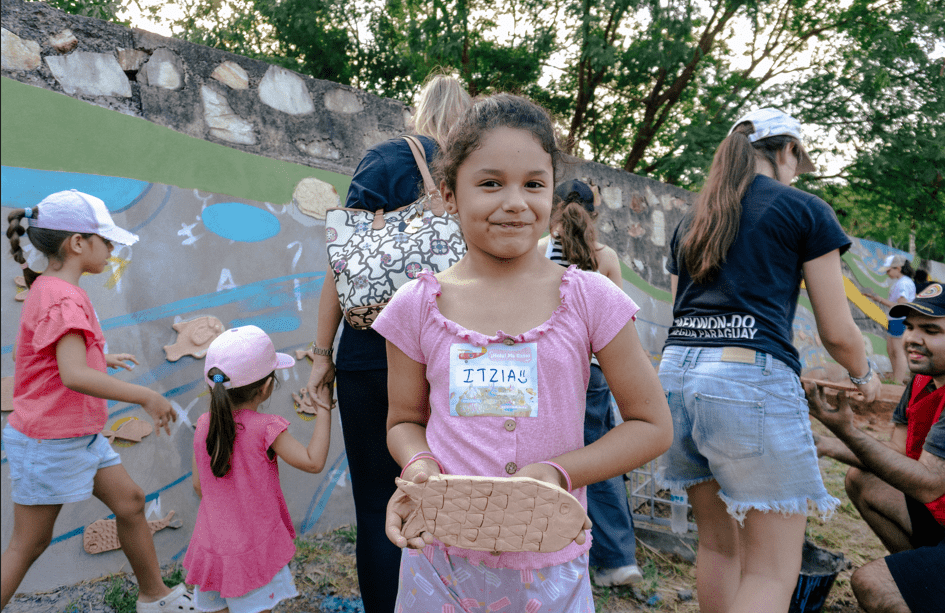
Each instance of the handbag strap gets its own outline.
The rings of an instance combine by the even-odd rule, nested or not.
[[[422,177],[426,194],[431,195],[430,205],[430,209],[435,215],[440,216],[444,213],[445,207],[434,183],[426,162],[425,151],[420,141],[414,136],[406,135],[402,137],[407,141]]]

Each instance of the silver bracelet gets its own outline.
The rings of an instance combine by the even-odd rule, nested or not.
[[[868,367],[868,371],[864,377],[856,377],[848,373],[849,378],[855,385],[859,386],[867,384],[872,379],[873,375],[873,370],[871,362],[867,359]]]
[[[333,348],[324,349],[317,347],[315,343],[313,342],[311,350],[314,354],[325,356],[330,359],[333,354]]]

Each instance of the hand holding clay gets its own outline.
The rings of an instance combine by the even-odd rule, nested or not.
[[[864,397],[867,403],[872,403],[878,398],[882,390],[882,383],[878,374],[874,372],[874,374],[866,384],[855,386]]]
[[[422,537],[425,543],[427,535],[434,536],[446,545],[491,552],[553,552],[561,550],[573,542],[582,543],[590,523],[580,501],[560,487],[530,477],[486,477],[451,475],[442,475],[413,483],[397,478],[398,492],[408,497],[413,504],[409,504],[400,497],[401,510],[412,509],[406,516],[398,512],[399,527],[388,523],[388,534],[395,536],[391,540],[396,544]]]
[[[804,387],[809,403],[810,415],[814,417],[835,433],[853,426],[853,413],[849,403],[846,390],[839,391],[837,395],[838,403],[837,410],[832,409],[827,402],[824,386],[814,381],[805,381]]]
[[[177,414],[173,409],[169,401],[160,394],[152,390],[148,390],[150,393],[147,400],[141,404],[142,407],[154,421],[156,430],[156,435],[159,435],[160,429],[164,428],[166,433],[170,436],[170,422],[177,420]]]
[[[433,535],[423,530],[423,520],[419,513],[419,501],[412,498],[399,487],[388,502],[386,514],[386,533],[390,541],[398,547],[405,548],[421,549],[433,541]],[[411,481],[416,484],[425,483],[428,479],[428,475],[424,472],[419,472]],[[406,537],[405,534],[411,534],[411,538]],[[399,477],[396,481],[402,481]]]
[[[312,364],[312,370],[307,385],[308,393],[316,407],[321,407],[331,411],[335,403],[333,396],[334,389],[335,367],[331,359],[326,356],[311,354]]]
[[[525,466],[516,473],[516,477],[528,477],[549,483],[557,487],[564,489],[566,486],[563,476],[557,469],[550,465],[545,463],[534,463]],[[589,530],[593,527],[589,516],[585,515],[585,523],[584,528],[574,540],[578,544],[584,544],[586,539],[585,530]]]
[[[105,354],[106,364],[109,368],[123,368],[130,371],[133,367],[127,362],[131,362],[136,365],[140,364],[139,362],[133,354],[125,353],[118,354]]]

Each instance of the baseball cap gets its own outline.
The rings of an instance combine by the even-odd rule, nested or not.
[[[259,327],[252,325],[248,325],[226,330],[210,343],[206,354],[204,371],[206,382],[213,387],[214,383],[208,374],[211,369],[218,368],[230,380],[223,383],[225,388],[238,388],[258,381],[270,374],[273,370],[289,368],[295,364],[295,360],[289,355],[275,352],[274,346],[269,336]]]
[[[901,255],[890,255],[886,257],[883,265],[880,270],[882,273],[890,269],[890,268],[899,267],[901,268],[907,261],[905,257]]]
[[[920,293],[916,297],[914,301],[906,304],[900,304],[893,306],[890,310],[890,316],[896,318],[902,318],[907,316],[910,309],[927,316],[935,318],[945,317],[945,294],[941,283],[933,283],[927,287]]]
[[[561,183],[555,188],[555,195],[563,201],[567,201],[569,197],[574,192],[578,197],[576,201],[583,205],[588,212],[593,212],[599,200],[594,191],[587,183],[576,179],[572,179]]]
[[[51,194],[41,201],[36,207],[39,211],[28,220],[30,227],[71,232],[83,234],[96,234],[110,241],[130,246],[138,241],[138,236],[115,225],[104,202],[99,198],[72,189]]]
[[[730,130],[729,135],[734,131],[735,127],[744,122],[751,122],[754,130],[748,137],[752,143],[765,138],[781,135],[788,135],[796,138],[800,146],[798,166],[797,170],[798,174],[816,171],[816,168],[804,148],[800,122],[796,119],[780,110],[772,107],[767,107],[750,112],[743,116],[735,122]]]

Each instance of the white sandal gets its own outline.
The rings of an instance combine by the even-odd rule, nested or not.
[[[193,596],[186,588],[183,583],[178,585],[166,596],[159,600],[151,602],[141,602],[140,600],[136,602],[136,613],[143,613],[182,612],[196,612]]]

